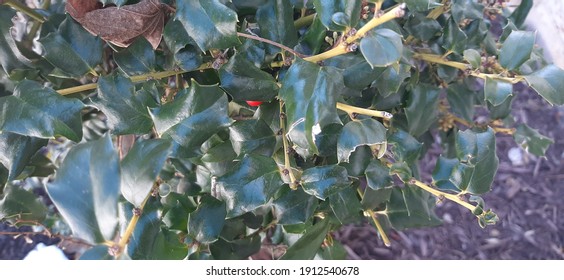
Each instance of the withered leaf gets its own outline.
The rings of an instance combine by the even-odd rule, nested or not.
[[[88,12],[98,9],[102,8],[102,3],[100,3],[96,0],[67,0],[67,3],[65,7],[67,12],[75,19],[82,18]]]
[[[87,30],[93,34],[99,36],[103,39],[121,47],[126,47],[130,45],[136,37],[141,36],[145,37],[155,50],[161,41],[164,24],[166,5],[157,0],[143,0],[136,4],[123,6],[119,8],[114,6],[101,9],[97,9],[87,12],[81,17],[75,17],[70,11],[69,5],[67,2],[67,11]],[[77,6],[73,6],[76,10]]]

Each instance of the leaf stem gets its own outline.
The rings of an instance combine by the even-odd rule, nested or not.
[[[379,233],[385,246],[388,247],[392,246],[391,245],[390,239],[389,239],[382,226],[378,220],[376,214],[373,210],[368,210],[366,211],[371,218],[375,225],[377,230]]]
[[[26,5],[22,3],[17,0],[6,0],[3,4],[7,5],[20,12],[27,15],[37,21],[41,23],[45,22],[45,18],[40,14]]]
[[[362,27],[353,35],[347,38],[344,42],[333,48],[323,53],[308,57],[303,60],[311,62],[317,62],[331,58],[340,55],[347,53],[347,46],[364,37],[367,32],[384,23],[399,17],[404,17],[406,4],[400,4],[395,7],[381,16],[373,18]]]
[[[283,176],[289,176],[290,181],[289,185],[292,190],[296,190],[298,186],[297,185],[297,181],[292,169],[290,162],[290,157],[289,159],[290,154],[288,140],[286,137],[286,119],[284,111],[284,105],[282,100],[279,100],[280,108],[280,126],[282,137],[284,153],[284,167]]]
[[[134,214],[129,223],[117,246],[119,247],[118,255],[122,253],[125,249],[125,247],[128,243],[142,214],[142,212],[148,200],[151,196],[152,190],[147,195],[143,201],[138,208],[141,212],[138,214],[134,213]],[[157,184],[156,182],[153,186],[153,189]]]
[[[383,111],[374,110],[357,107],[342,103],[338,102],[337,101],[336,108],[338,109],[346,112],[350,115],[354,113],[370,116],[375,117],[382,118],[386,120],[389,120],[393,118],[393,116],[391,113]]]
[[[418,187],[434,195],[440,199],[446,198],[447,199],[457,203],[462,206],[468,209],[472,212],[477,208],[473,205],[461,199],[459,196],[447,193],[441,191],[431,187],[424,183],[414,178],[412,178],[409,182],[409,183]]]
[[[462,70],[468,70],[472,67],[468,64],[458,62],[450,61],[445,58],[442,56],[437,55],[433,54],[419,53],[415,53],[412,58],[423,60],[432,63],[434,63],[448,66]]]
[[[297,52],[291,48],[271,40],[249,34],[238,32],[237,33],[238,37],[242,37],[254,40],[259,41],[278,47],[299,57],[304,57],[304,55]]]

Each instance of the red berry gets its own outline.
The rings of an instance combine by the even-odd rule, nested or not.
[[[260,101],[246,101],[246,103],[250,106],[256,107],[262,104],[264,102]]]

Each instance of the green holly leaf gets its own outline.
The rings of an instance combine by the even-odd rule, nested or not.
[[[407,102],[407,107],[405,108],[405,112],[408,123],[408,130],[410,134],[417,137],[427,131],[434,123],[437,119],[438,106],[439,100],[439,89],[433,86],[421,84],[413,88],[409,95]]]
[[[149,114],[148,107],[153,107],[156,105],[152,96],[145,91],[141,91],[135,92],[135,87],[130,79],[119,74],[113,74],[109,76],[104,76],[99,79],[98,84],[97,96],[92,98],[92,103],[106,115],[108,119],[108,124],[113,133],[118,135],[131,134],[143,134],[147,133],[151,130],[153,123]]]
[[[484,90],[485,100],[489,101],[493,106],[498,106],[502,104],[507,98],[513,94],[513,86],[511,83],[500,80],[498,80],[487,77],[484,84]]]
[[[287,72],[282,83],[282,87],[279,94],[285,104],[288,124],[288,131],[287,135],[294,144],[297,145],[297,152],[303,156],[307,156],[318,153],[318,148],[315,142],[316,138],[323,130],[327,126],[331,124],[341,124],[336,107],[336,100],[344,86],[341,74],[337,69],[330,67],[321,67],[316,64],[297,59]]]
[[[362,216],[362,207],[358,198],[356,190],[352,188],[346,188],[328,197],[330,207],[333,213],[339,222],[343,225],[352,223],[359,222]]]
[[[163,39],[166,44],[174,55],[174,62],[179,65],[182,70],[189,71],[198,68],[202,63],[202,53],[196,45],[195,41],[187,33],[180,21],[170,20],[166,25],[163,32]]]
[[[451,10],[453,18],[456,22],[460,22],[464,19],[480,20],[483,19],[484,5],[478,3],[472,0],[454,0],[451,6]]]
[[[201,85],[193,80],[191,88],[182,91],[177,94],[174,101],[157,108],[151,110],[151,116],[153,119],[157,133],[166,139],[172,139],[176,145],[173,148],[173,157],[186,158],[192,157],[201,153],[199,150],[202,144],[212,136],[229,125],[231,122],[228,116],[228,102],[224,92],[216,85],[211,86]]]
[[[314,258],[319,248],[323,242],[326,236],[329,231],[330,227],[329,219],[325,219],[318,222],[314,225],[308,228],[304,234],[291,246],[287,249],[286,253],[282,256],[281,260],[310,260]]]
[[[100,38],[92,35],[76,22],[68,15],[62,23],[57,31],[49,34],[45,37],[38,40],[43,46],[45,52],[43,56],[53,65],[71,77],[78,78],[89,72],[94,72],[94,67],[100,63],[102,59],[102,52],[104,44]]]
[[[358,24],[360,17],[361,1],[357,0],[314,0],[313,3],[323,25],[332,31],[343,31],[347,28],[354,28]]]
[[[533,6],[533,0],[522,0],[518,7],[515,9],[509,18],[513,21],[515,25],[520,27],[522,26],[530,11]]]
[[[97,245],[87,250],[80,256],[79,260],[114,260],[114,257],[109,254],[109,247],[105,245]]]
[[[71,229],[74,235],[91,243],[95,244],[114,239],[117,227],[117,208],[120,190],[120,175],[118,155],[114,149],[110,137],[108,135],[98,140],[76,145],[71,149],[59,169],[53,182],[47,184],[47,191],[51,199]]]
[[[225,202],[216,199],[210,196],[204,196],[201,201],[196,210],[188,215],[188,224],[187,226],[188,234],[197,241],[205,244],[217,241],[225,223],[225,219],[227,214]]]
[[[272,156],[276,145],[276,137],[268,125],[263,120],[257,119],[253,119],[249,120],[245,120],[236,122],[229,128],[231,142],[234,150],[239,156],[241,155],[253,153],[268,156]]]
[[[435,199],[427,192],[415,186],[407,185],[403,188],[393,188],[389,201],[386,203],[385,214],[394,228],[398,230],[402,230],[408,228],[439,226],[441,222],[434,212]]]
[[[158,175],[163,167],[171,148],[171,143],[169,140],[155,139],[150,139],[136,142],[121,163],[121,169],[122,173],[121,180],[121,192],[126,199],[136,207],[140,207],[142,203],[150,193],[156,179]]]
[[[82,124],[80,112],[84,107],[83,103],[76,99],[63,97],[52,89],[44,87],[38,83],[33,81],[25,80],[17,84],[13,95],[0,98],[0,108],[2,108],[2,118],[0,118],[0,130],[7,132],[11,132],[23,135],[41,138],[52,138],[59,135],[66,137],[72,141],[79,142],[82,137]]]
[[[402,55],[403,51],[403,44],[401,35],[389,29],[379,29],[370,32],[360,41],[360,49],[367,62],[373,67],[385,67],[398,62]]]
[[[473,122],[474,112],[474,106],[476,102],[476,93],[468,88],[465,84],[459,83],[453,83],[455,84],[450,84],[447,90],[447,99],[452,111],[464,119],[470,122]]]
[[[296,190],[292,190],[288,187],[286,185],[281,192],[281,195],[273,201],[273,203],[275,210],[275,214],[280,225],[284,225],[303,224],[311,218],[318,204],[317,198],[306,193],[303,189],[299,188]]]
[[[374,190],[391,187],[393,184],[393,180],[390,174],[390,169],[379,160],[377,159],[373,159],[367,168],[365,172],[367,183],[368,187]]]
[[[560,90],[564,87],[564,70],[561,69],[554,65],[549,65],[529,75],[525,75],[525,79],[531,88],[532,88],[548,102],[554,105],[564,105],[564,91]]]
[[[33,137],[25,136],[8,132],[0,132],[0,162],[8,171],[7,180],[12,181],[21,173],[31,160],[35,153],[41,148],[47,145],[47,140]]]
[[[533,47],[535,43],[535,33],[530,31],[512,31],[510,35],[505,40],[500,50],[499,59],[500,65],[508,70],[513,70],[517,69],[525,62],[530,58]]]
[[[275,79],[269,74],[261,70],[248,60],[246,58],[244,54],[238,54],[230,58],[229,62],[222,67],[219,72],[221,83],[221,87],[232,97],[234,101],[244,101],[248,100],[257,101],[271,101],[277,95],[279,87],[278,86]]]
[[[213,48],[220,49],[225,49],[240,44],[236,34],[237,26],[237,14],[219,1],[195,0],[181,1],[177,2],[175,20],[179,20],[183,25],[187,32],[195,41],[198,46],[203,52]]]
[[[442,6],[442,4],[437,0],[395,0],[396,2],[401,3],[406,3],[409,10],[418,11],[423,12],[421,11],[426,11],[432,9],[436,7]]]
[[[293,7],[289,1],[281,0],[271,0],[260,6],[256,13],[256,18],[260,31],[260,37],[265,38],[289,47],[291,48],[295,46],[298,40],[297,36],[297,32],[293,22]],[[280,52],[280,48],[271,45],[267,45],[268,53],[273,54]]]
[[[468,185],[472,177],[474,169],[473,167],[467,164],[461,163],[457,158],[451,158],[439,157],[436,164],[432,175],[433,179],[433,183],[438,189],[450,191],[457,193],[465,189]]]
[[[410,14],[408,19],[404,27],[408,32],[416,38],[423,41],[427,41],[434,37],[441,32],[442,27],[437,20],[428,18],[422,13],[415,12]]]
[[[340,135],[337,146],[337,154],[339,162],[349,162],[349,158],[352,152],[360,146],[366,145],[371,146],[379,144],[386,144],[386,128],[379,122],[371,118],[366,118],[368,119],[356,120],[350,122],[345,125]]]
[[[443,40],[443,48],[449,51],[459,54],[463,53],[464,50],[466,50],[468,38],[466,34],[461,30],[457,22],[456,22],[451,18],[446,25],[442,38]]]
[[[403,161],[409,163],[414,163],[419,157],[422,151],[423,143],[421,143],[416,139],[408,133],[403,130],[399,129],[388,136],[389,150],[391,150],[395,157],[396,161]]]
[[[283,184],[277,165],[272,158],[256,155],[245,155],[245,157],[229,172],[223,176],[218,178],[213,188],[212,192],[219,199],[226,202],[227,207],[227,217],[230,218],[242,215],[266,204]]]
[[[464,50],[463,55],[464,59],[468,62],[470,63],[473,68],[479,68],[482,62],[481,61],[481,55],[477,50],[471,49],[466,49],[468,50]]]
[[[362,209],[368,210],[377,208],[385,202],[389,201],[393,188],[381,188],[377,190],[370,188],[365,188],[362,200],[361,201]]]
[[[138,37],[132,44],[120,51],[114,53],[114,60],[120,69],[129,76],[138,75],[153,72],[156,64],[156,57],[152,45],[143,37]]]
[[[308,193],[317,197],[322,200],[324,200],[331,195],[351,185],[351,181],[349,180],[346,168],[338,165],[328,165],[326,166],[322,166],[309,168],[304,171],[301,178],[301,183],[306,193]]]
[[[3,7],[5,8],[0,9],[0,49],[2,50],[0,53],[0,64],[5,72],[10,76],[14,70],[27,68],[27,65],[31,63],[19,50],[13,37],[12,36],[12,30],[13,24],[12,20],[16,14],[16,11],[13,9],[7,8]]]
[[[516,130],[513,136],[517,144],[518,144],[526,151],[537,156],[545,156],[546,152],[550,145],[554,143],[553,140],[540,134],[537,130],[531,128],[525,124],[520,124],[522,125],[517,126]]]
[[[325,39],[326,31],[325,27],[322,23],[319,16],[316,14],[312,23],[304,34],[304,35],[299,38],[299,41],[295,48],[296,51],[302,54],[309,55],[313,55],[319,53],[323,44],[325,43]]]
[[[9,184],[4,188],[0,202],[0,221],[9,221],[11,224],[18,225],[20,220],[23,221],[30,221],[41,222],[45,219],[47,212],[47,208],[40,198],[35,194],[20,187]]]
[[[252,255],[256,253],[260,250],[261,246],[261,235],[253,235],[253,236],[241,239],[231,241],[227,241],[221,238],[216,242],[210,244],[210,251],[214,259],[221,260],[246,260]]]
[[[464,168],[473,168],[469,171],[460,171],[463,173],[472,171],[472,174],[467,186],[462,185],[461,189],[473,194],[482,194],[489,191],[496,173],[499,161],[496,153],[495,132],[490,128],[484,131],[476,130],[470,130],[462,131],[457,134],[456,145],[457,157]]]

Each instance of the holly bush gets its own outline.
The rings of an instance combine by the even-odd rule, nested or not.
[[[491,190],[499,160],[496,154],[496,134],[512,135],[519,146],[537,156],[543,156],[552,141],[523,123],[515,123],[510,112],[516,84],[524,84],[552,104],[564,105],[564,71],[543,61],[542,50],[535,45],[535,32],[519,30],[533,2],[525,0],[511,13],[502,0],[312,0],[199,0],[165,1],[152,0],[36,1],[33,7],[14,0],[3,0],[0,9],[0,63],[2,67],[0,94],[0,219],[17,226],[35,225],[38,232],[86,244],[81,259],[244,259],[257,253],[262,247],[276,246],[282,253],[272,257],[284,259],[344,259],[345,250],[331,234],[346,224],[367,222],[374,225],[384,244],[390,247],[389,231],[441,225],[433,209],[438,202],[458,204],[476,217],[479,227],[494,224],[499,219],[480,196]],[[425,166],[434,165],[431,179],[422,179],[420,167],[423,158]],[[431,147],[443,149],[440,155],[427,154]]]

